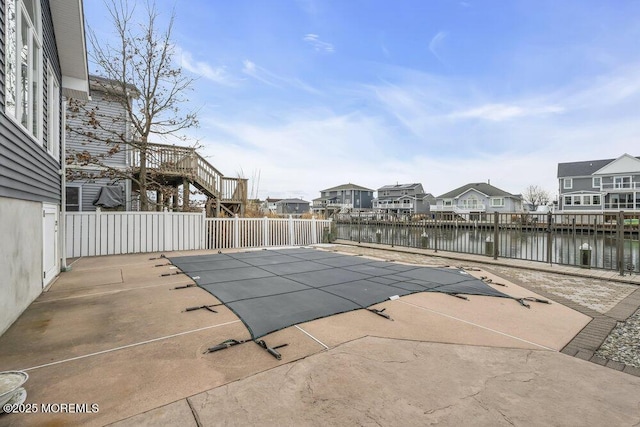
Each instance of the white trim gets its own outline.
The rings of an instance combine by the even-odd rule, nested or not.
[[[618,176],[613,176],[613,190],[630,189],[632,189],[632,176],[628,175],[620,175]],[[625,179],[629,179],[628,180],[629,187],[624,187],[625,182]],[[618,178],[622,181],[619,185],[617,182]]]
[[[563,189],[572,189],[573,187],[573,178],[563,178]]]
[[[505,205],[505,197],[492,197],[491,200],[491,207],[504,207]],[[497,201],[501,201],[501,204],[496,204]]]
[[[8,74],[7,68],[11,63],[15,68],[15,87],[13,91],[15,98],[15,109],[12,113],[7,107],[6,91],[4,101],[5,106],[4,110],[6,114],[23,132],[27,136],[41,146],[44,146],[43,133],[43,57],[44,53],[41,14],[41,6],[39,1],[32,1],[36,22],[32,22],[22,0],[15,0],[16,2],[7,2],[5,10],[5,34],[9,34],[9,26],[13,21],[9,20],[7,10],[10,3],[15,5],[15,45],[12,49],[8,47],[8,37],[5,37],[5,79]],[[22,74],[22,63],[19,46],[22,42],[22,27],[23,17],[26,21],[28,26],[26,33],[28,50],[26,60],[27,64],[26,75],[28,93],[26,119],[22,113],[23,98],[21,79],[26,76]],[[33,83],[37,83],[36,94],[33,93]],[[9,57],[8,52],[12,52],[16,56],[13,58]],[[5,90],[11,86],[5,80]],[[38,103],[34,107],[34,100]],[[21,122],[25,120],[26,126]]]
[[[60,271],[60,258],[58,253],[59,249],[59,227],[60,219],[58,205],[43,203],[42,208],[43,215],[42,224],[42,285],[43,289],[56,277]],[[53,215],[53,229],[48,228],[47,218],[51,219],[51,215]],[[54,263],[50,266],[46,265],[51,257]],[[48,234],[50,232],[54,233],[52,235]]]
[[[61,128],[61,109],[60,86],[51,66],[49,65],[47,68],[47,152],[58,162],[60,162]]]
[[[617,173],[625,173],[628,171],[608,171],[612,166],[620,161],[624,158],[631,160],[633,164],[634,163],[640,165],[640,160],[635,157],[625,153],[616,159],[610,162],[597,171],[592,174],[595,175],[613,175]],[[639,169],[635,169],[628,172],[634,172]]]
[[[601,189],[602,181],[602,177],[592,177],[592,187],[595,188]],[[596,186],[596,180],[598,180],[598,184]]]
[[[456,199],[462,197],[463,195],[472,191],[477,193],[485,197],[490,197],[490,196],[484,193],[483,193],[476,188],[474,188],[472,187],[463,192],[459,194],[454,197]]]

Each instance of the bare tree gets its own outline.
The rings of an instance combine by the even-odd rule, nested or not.
[[[173,191],[164,187],[164,183],[149,166],[159,151],[151,145],[153,136],[160,138],[170,136],[175,139],[187,140],[182,131],[198,125],[197,110],[184,110],[184,105],[188,102],[187,93],[192,87],[194,79],[184,75],[180,67],[173,62],[174,48],[171,38],[175,15],[173,11],[166,26],[161,29],[155,4],[147,2],[143,19],[138,23],[134,18],[135,5],[141,3],[124,0],[107,0],[106,4],[116,37],[115,42],[110,43],[90,29],[87,33],[90,46],[89,57],[97,67],[97,73],[104,78],[97,81],[103,86],[99,90],[123,107],[123,117],[115,118],[100,110],[100,106],[93,106],[74,100],[69,100],[69,111],[81,119],[82,126],[67,126],[68,131],[86,138],[89,143],[103,143],[109,147],[99,155],[88,151],[69,153],[67,161],[96,166],[107,176],[131,179],[139,190],[140,210],[149,210],[151,203],[147,193],[153,190],[161,194]],[[107,159],[124,149],[133,154],[134,163],[128,169],[116,168]],[[114,126],[115,120],[124,120],[133,132],[122,131],[122,126]]]
[[[550,195],[547,191],[540,187],[536,185],[529,185],[525,190],[523,194],[524,200],[528,202],[532,205],[532,209],[536,210],[538,206],[547,205],[550,200]]]

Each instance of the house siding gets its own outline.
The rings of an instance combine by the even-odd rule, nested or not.
[[[59,204],[61,199],[60,159],[54,159],[46,150],[41,141],[36,141],[25,133],[21,126],[5,114],[4,109],[5,74],[4,59],[5,31],[5,13],[6,1],[2,0],[0,4],[0,13],[2,24],[0,40],[3,62],[0,68],[2,95],[2,111],[0,115],[0,178],[0,197],[6,197],[24,200]],[[59,63],[55,48],[55,39],[48,0],[42,0],[41,5],[42,16],[43,46],[43,93],[46,87],[46,65],[50,63],[57,78],[61,80]],[[43,126],[43,135],[47,135],[46,120]],[[47,110],[43,108],[43,116]]]
[[[97,133],[100,140],[91,139],[71,130],[67,131],[66,144],[67,157],[71,157],[75,153],[89,152],[92,156],[103,156],[101,162],[105,165],[124,170],[129,166],[129,155],[128,146],[120,142],[120,150],[112,154],[108,154],[115,144],[108,144],[104,141],[108,138],[120,141],[114,134],[124,135],[128,139],[131,133],[126,121],[126,110],[121,103],[98,89],[94,88],[92,92],[92,100],[84,102],[84,108],[88,110],[96,109],[96,117],[106,129],[90,130]],[[95,211],[96,207],[92,205],[100,189],[105,186],[117,184],[123,189],[126,201],[125,210],[131,210],[131,181],[125,178],[113,179],[100,176],[100,171],[96,169],[82,168],[82,172],[94,178],[67,179],[67,187],[81,187],[81,211]],[[71,112],[68,107],[66,122],[69,129],[81,131],[87,129],[86,118],[87,112],[82,109]],[[68,171],[80,170],[72,164],[67,164]]]
[[[60,156],[53,158],[43,142],[48,140],[49,130],[47,103],[48,91],[47,72],[51,68],[51,72],[61,84],[61,71],[49,0],[40,1],[42,37],[42,60],[40,69],[42,82],[42,142],[34,140],[19,123],[5,113],[5,30],[7,1],[0,0],[0,233],[6,241],[0,248],[0,269],[3,273],[4,282],[0,289],[0,335],[6,330],[53,279],[59,270],[58,242],[55,222],[59,220],[58,216],[62,184]]]
[[[107,130],[97,130],[98,138],[105,139],[110,137],[113,139],[113,132],[125,134],[128,138],[129,133],[126,124],[125,111],[122,105],[114,100],[104,96],[101,92],[94,90],[92,93],[92,100],[86,102],[86,108],[90,108],[99,107],[98,119]],[[114,144],[108,144],[103,141],[90,140],[90,139],[74,132],[68,131],[66,140],[67,152],[71,153],[87,151],[96,156],[105,155],[103,162],[106,165],[123,168],[127,166],[127,151],[125,146],[121,143],[119,152],[108,156],[109,150],[113,148]],[[87,119],[82,117],[84,113],[81,111],[77,113],[71,113],[67,112],[67,127],[73,129],[81,129],[87,125],[82,122]]]

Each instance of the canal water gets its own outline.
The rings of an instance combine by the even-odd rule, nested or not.
[[[616,234],[572,232],[548,232],[537,230],[500,230],[497,234],[497,245],[494,231],[489,228],[442,228],[411,226],[400,224],[343,224],[336,224],[338,238],[352,241],[431,249],[446,251],[493,256],[493,251],[496,245],[499,257],[509,258],[604,269],[618,270],[618,252],[622,250],[623,267],[628,272],[640,273],[640,240],[627,236],[623,238],[619,248]]]

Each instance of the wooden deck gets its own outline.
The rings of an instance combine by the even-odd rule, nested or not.
[[[180,185],[191,184],[207,196],[207,216],[235,215],[243,213],[247,202],[247,179],[226,177],[198,153],[195,148],[160,144],[148,144],[147,157],[147,171],[154,175],[154,179],[164,185],[176,188]],[[135,150],[132,154],[132,165],[139,168],[140,162],[140,152]],[[188,204],[189,192],[183,190],[183,203]]]

